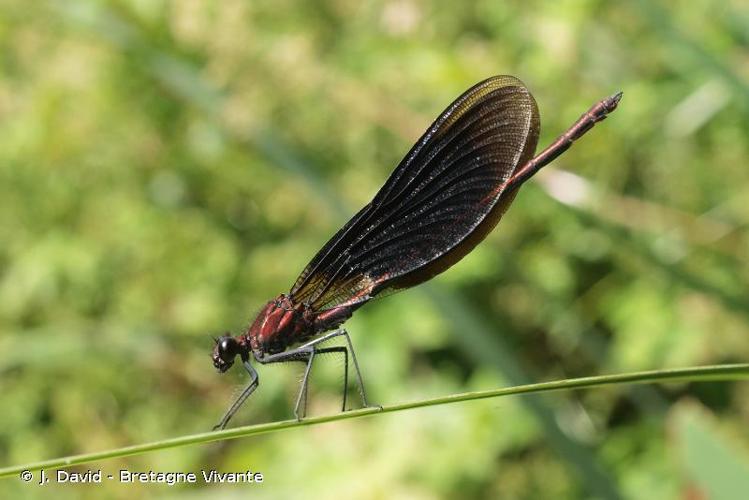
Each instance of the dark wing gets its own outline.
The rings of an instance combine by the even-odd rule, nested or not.
[[[360,304],[381,293],[410,287],[427,280],[450,267],[474,248],[497,223],[517,191],[507,192],[504,184],[520,165],[532,158],[538,140],[539,116],[535,101],[524,84],[512,76],[496,76],[479,83],[464,93],[443,112],[411,149],[370,203],[363,208],[318,252],[299,277],[290,292],[293,301],[310,303],[315,310]]]

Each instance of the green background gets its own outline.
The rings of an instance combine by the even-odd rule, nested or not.
[[[112,448],[209,430],[247,379],[238,369],[220,377],[210,364],[211,335],[242,331],[266,301],[287,290],[316,250],[370,198],[426,126],[464,89],[493,74],[513,74],[525,82],[539,103],[544,147],[594,102],[620,89],[625,93],[619,109],[525,187],[497,229],[461,263],[426,285],[368,304],[348,324],[372,401],[385,404],[527,382],[646,369],[745,361],[749,358],[749,13],[743,1],[626,2],[276,1],[106,1],[26,2],[0,1],[0,466]],[[389,415],[91,464],[105,471],[262,471],[263,486],[136,486],[143,496],[203,498],[739,498],[749,475],[749,386],[745,383],[709,383],[598,390],[477,402]],[[289,419],[300,367],[272,366],[260,368],[261,386],[231,425]],[[129,498],[133,490],[118,484],[37,487],[12,478],[0,482],[0,491],[33,498],[52,493],[59,498]],[[337,412],[343,359],[332,357],[316,371],[309,414]]]

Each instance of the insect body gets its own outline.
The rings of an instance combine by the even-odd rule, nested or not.
[[[215,428],[222,428],[257,387],[260,379],[249,358],[263,364],[290,361],[306,362],[306,367],[295,409],[297,419],[304,415],[307,382],[315,355],[332,352],[344,353],[345,361],[343,409],[345,410],[349,352],[353,362],[359,390],[364,406],[368,405],[358,365],[348,333],[339,327],[360,307],[373,298],[417,285],[446,270],[470,252],[496,225],[515,197],[520,186],[535,173],[569,148],[571,144],[616,108],[622,94],[618,93],[595,104],[564,133],[538,155],[534,156],[539,134],[540,120],[535,100],[522,82],[512,76],[495,76],[477,84],[458,97],[433,123],[405,156],[370,203],[364,207],[327,242],[302,272],[288,294],[283,294],[266,304],[246,332],[235,337],[228,334],[217,339],[212,356],[214,365],[221,373],[229,370],[238,355],[252,380]],[[338,336],[346,338],[346,346],[320,347],[327,341]]]

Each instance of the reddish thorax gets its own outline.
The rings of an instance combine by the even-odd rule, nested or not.
[[[281,294],[275,299],[268,302],[258,315],[240,341],[244,345],[248,344],[257,357],[262,357],[267,354],[273,354],[285,351],[291,345],[302,342],[319,333],[336,327],[351,316],[352,310],[348,307],[340,307],[320,312],[314,311],[310,305],[305,303],[296,303],[285,294]]]

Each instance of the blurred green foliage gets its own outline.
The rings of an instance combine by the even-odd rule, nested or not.
[[[348,322],[372,400],[385,403],[518,383],[612,372],[735,361],[749,358],[749,167],[749,11],[741,0],[684,2],[462,2],[407,0],[376,1],[98,1],[32,2],[0,2],[0,462],[2,466],[210,430],[246,378],[237,370],[220,378],[210,365],[211,334],[242,330],[266,301],[288,288],[312,255],[343,222],[368,200],[430,121],[461,91],[492,74],[516,74],[534,92],[542,115],[542,146],[554,138],[595,101],[620,89],[625,93],[619,110],[524,188],[498,228],[464,261],[428,285],[370,304]],[[610,389],[437,408],[101,463],[102,469],[262,471],[266,482],[246,492],[257,497],[453,498],[700,498],[735,491],[725,478],[747,466],[749,387],[741,383],[710,384]],[[299,370],[292,366],[261,368],[261,387],[232,424],[289,418]],[[133,490],[113,482],[91,487],[33,486],[7,479],[0,489],[25,498],[52,492],[59,498],[129,498]],[[341,359],[314,379],[311,413],[337,411]],[[143,495],[239,496],[249,487],[136,487]],[[712,415],[712,420],[668,417],[682,408]],[[726,466],[711,475],[709,454]]]

